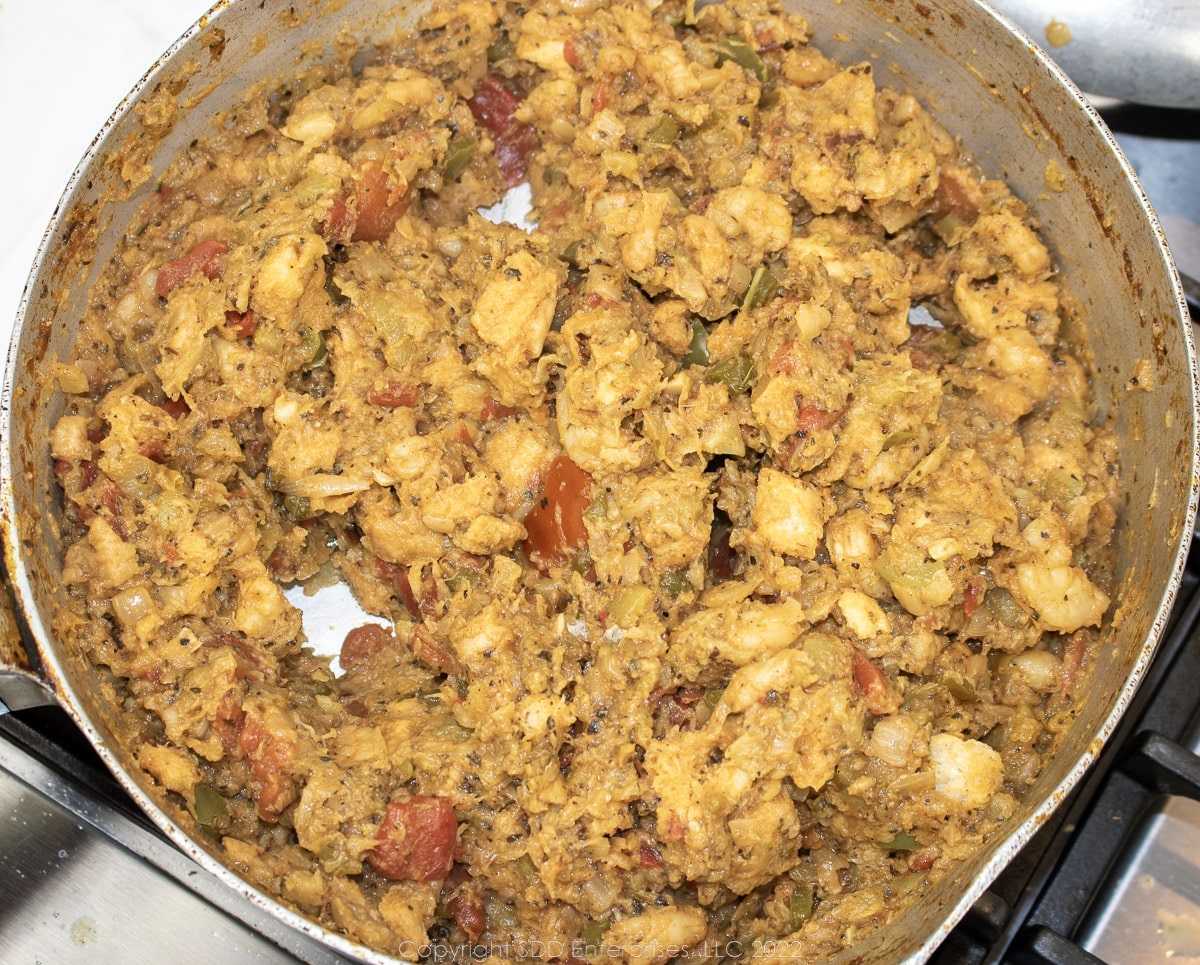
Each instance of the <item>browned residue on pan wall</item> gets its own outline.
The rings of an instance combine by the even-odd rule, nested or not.
[[[0,582],[0,660],[5,666],[28,669],[29,661],[24,647],[16,614],[16,602],[7,575],[7,568],[4,568]]]

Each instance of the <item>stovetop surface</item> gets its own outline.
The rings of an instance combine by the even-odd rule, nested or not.
[[[346,959],[275,919],[198,866],[168,842],[128,798],[63,711],[51,705],[0,717],[0,962],[63,965],[171,960],[185,950],[187,962],[288,963],[298,961],[334,965]]]

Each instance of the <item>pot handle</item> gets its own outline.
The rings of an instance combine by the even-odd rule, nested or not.
[[[15,599],[5,568],[0,565],[0,576],[4,577],[0,585],[0,714],[29,708],[55,704],[56,700],[50,688],[29,667],[28,651],[25,646]]]

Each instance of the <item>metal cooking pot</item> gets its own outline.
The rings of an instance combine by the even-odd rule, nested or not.
[[[1088,697],[1073,729],[1002,835],[842,959],[863,962],[923,961],[1091,765],[1142,679],[1172,605],[1192,532],[1197,481],[1197,372],[1185,303],[1156,218],[1115,142],[1079,92],[1035,46],[992,9],[971,0],[795,0],[792,5],[812,21],[817,46],[841,62],[872,61],[879,84],[911,89],[961,139],[989,175],[1002,178],[1031,206],[1060,265],[1066,287],[1082,302],[1090,321],[1100,411],[1121,439],[1123,506],[1116,539],[1118,589]],[[172,822],[147,791],[148,781],[105,723],[101,691],[87,662],[58,645],[51,628],[55,600],[63,594],[57,523],[58,499],[47,439],[63,403],[46,371],[52,358],[67,358],[89,287],[113,251],[123,227],[172,158],[256,83],[284,77],[308,59],[333,55],[330,40],[343,25],[362,38],[387,36],[413,22],[413,9],[375,0],[329,2],[301,11],[289,0],[219,4],[158,62],[106,126],[67,187],[26,289],[8,359],[2,399],[4,451],[0,474],[5,562],[18,605],[24,648],[7,633],[9,669],[1,675],[0,698],[14,708],[45,699],[46,689],[64,706],[140,806],[177,845],[229,885],[288,923],[363,961],[390,961],[308,921],[251,888]],[[153,97],[156,110],[139,111]]]

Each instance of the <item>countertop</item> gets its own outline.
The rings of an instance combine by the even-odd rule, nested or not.
[[[58,199],[93,138],[134,85],[165,50],[211,7],[210,0],[0,0],[0,113],[6,133],[0,156],[0,330],[5,346],[25,281]]]

